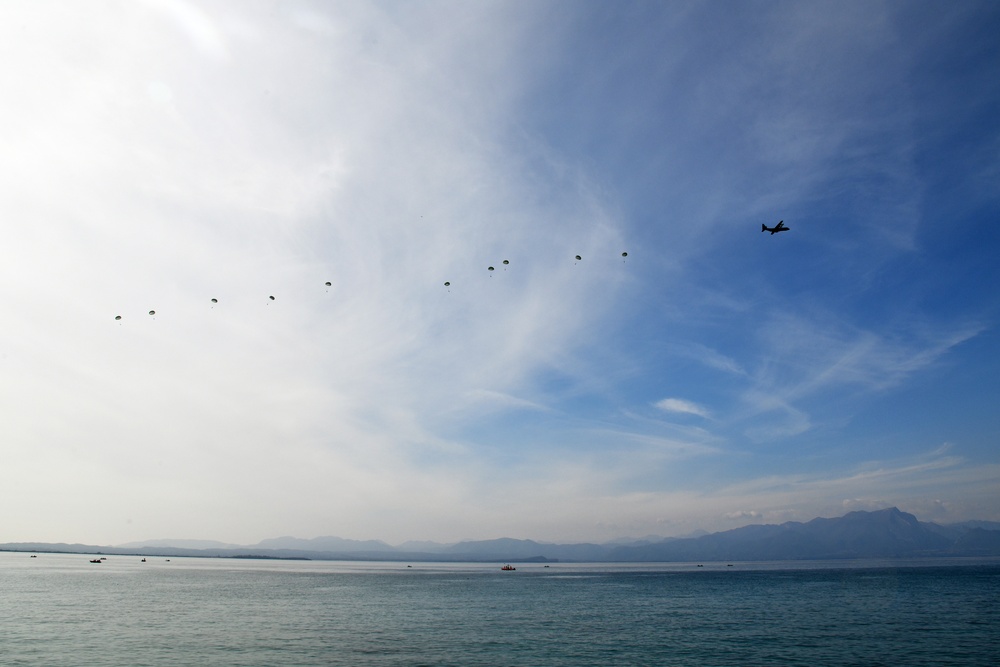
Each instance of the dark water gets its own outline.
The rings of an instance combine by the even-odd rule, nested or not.
[[[519,565],[516,572],[501,572],[497,565],[452,565],[218,560],[111,557],[101,565],[90,565],[88,556],[0,553],[0,665],[19,665],[241,665],[573,665],[1000,665],[1000,563],[964,562],[960,564],[802,563],[610,566],[603,565]]]

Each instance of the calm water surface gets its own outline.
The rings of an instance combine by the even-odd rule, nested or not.
[[[111,557],[99,566],[84,555],[0,553],[0,664],[5,666],[328,665],[991,665],[1000,664],[1000,562],[925,563],[802,563],[609,565],[589,564],[518,565],[515,572],[500,572],[498,565],[363,563],[164,558]]]

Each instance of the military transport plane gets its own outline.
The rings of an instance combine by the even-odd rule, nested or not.
[[[767,227],[765,224],[762,224],[762,232],[769,231],[773,235],[779,232],[787,231],[790,229],[784,225],[783,220],[776,225],[772,228]]]

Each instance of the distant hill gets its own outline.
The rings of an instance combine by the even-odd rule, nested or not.
[[[918,521],[913,515],[891,508],[873,512],[857,511],[838,518],[818,518],[806,523],[789,522],[778,525],[753,525],[728,531],[687,538],[669,538],[656,542],[638,541],[631,544],[585,544],[561,545],[506,539],[459,543],[449,548],[447,553],[467,555],[471,559],[513,560],[523,558],[542,558],[571,561],[663,562],[789,560],[812,559],[910,558],[960,556],[1000,556],[1000,530],[991,530],[959,524],[945,527]],[[967,522],[977,527],[990,522]]]
[[[439,553],[451,546],[431,541],[409,541],[402,544],[397,545],[396,549],[401,552],[432,553]]]
[[[544,544],[529,540],[519,540],[508,538],[501,538],[493,540],[462,542],[449,547],[443,551],[455,558],[467,560],[557,560],[582,562],[607,560],[606,556],[613,548],[607,545],[589,544]]]
[[[166,547],[188,549],[226,549],[241,548],[242,545],[229,544],[212,540],[180,539],[161,539],[132,542],[115,546],[123,548],[129,548],[133,549],[146,547],[159,548]]]
[[[252,546],[237,546],[214,542],[183,540],[157,540],[110,547],[76,544],[15,543],[0,544],[0,550],[169,556],[300,558],[323,560],[364,560],[476,562],[515,561],[638,562],[667,562],[898,558],[973,556],[1000,557],[1000,523],[980,521],[943,525],[918,521],[913,515],[891,508],[872,512],[858,511],[836,518],[817,518],[807,522],[789,522],[777,525],[753,525],[727,531],[687,538],[643,539],[627,543],[587,544],[554,544],[508,538],[444,545],[432,542],[409,542],[396,548],[378,540],[357,541],[334,537],[306,539],[287,537],[269,539]]]
[[[330,536],[305,539],[290,537],[285,537],[266,539],[253,546],[265,549],[282,549],[304,551],[353,552],[361,551],[363,552],[396,551],[396,549],[384,542],[376,540],[359,541]]]
[[[972,520],[955,524],[948,524],[948,527],[960,528],[961,529],[971,529],[976,528],[994,531],[1000,531],[1000,522]]]
[[[891,508],[874,512],[853,512],[839,518],[818,518],[806,523],[789,522],[778,525],[755,525],[695,538],[638,547],[621,547],[615,550],[614,557],[625,561],[768,560],[870,558],[889,558],[960,555],[957,541],[918,521],[913,515]]]

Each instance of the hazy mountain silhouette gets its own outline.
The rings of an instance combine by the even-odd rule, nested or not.
[[[401,552],[430,553],[438,553],[443,551],[452,545],[438,543],[431,541],[408,541],[402,544],[397,545],[396,549]]]
[[[553,560],[582,561],[596,561],[607,560],[606,556],[612,550],[612,546],[585,543],[577,544],[551,544],[541,543],[530,540],[519,540],[508,538],[502,538],[493,540],[461,542],[446,548],[444,552],[454,557],[469,560]]]
[[[230,544],[212,540],[184,539],[173,539],[168,538],[143,541],[138,541],[117,545],[122,548],[165,547],[188,549],[231,549],[242,548],[243,545]]]
[[[367,552],[390,551],[396,551],[397,549],[384,542],[377,540],[353,540],[330,536],[318,537],[310,539],[287,537],[272,538],[263,540],[254,546],[263,549],[275,549],[305,551],[316,551],[347,552],[362,551]]]
[[[461,561],[485,562],[496,561],[670,562],[893,558],[968,556],[1000,557],[1000,522],[972,521],[948,525],[920,522],[913,515],[891,508],[872,512],[858,511],[836,518],[819,518],[806,522],[789,522],[778,525],[753,525],[727,531],[688,538],[668,538],[653,542],[646,538],[629,543],[613,542],[605,544],[555,544],[508,538],[464,542],[448,545],[431,542],[411,542],[395,547],[378,540],[359,541],[333,537],[306,539],[287,537],[268,539],[250,547],[198,540],[155,540],[110,547],[76,544],[20,543],[0,544],[0,550],[23,551],[217,557],[303,558],[325,560]]]
[[[613,558],[630,561],[761,560],[868,558],[915,557],[937,555],[956,555],[957,541],[918,521],[913,515],[892,508],[873,512],[852,512],[840,518],[818,518],[806,523],[790,522],[778,525],[754,525],[695,538],[637,547],[620,547],[614,550]]]

